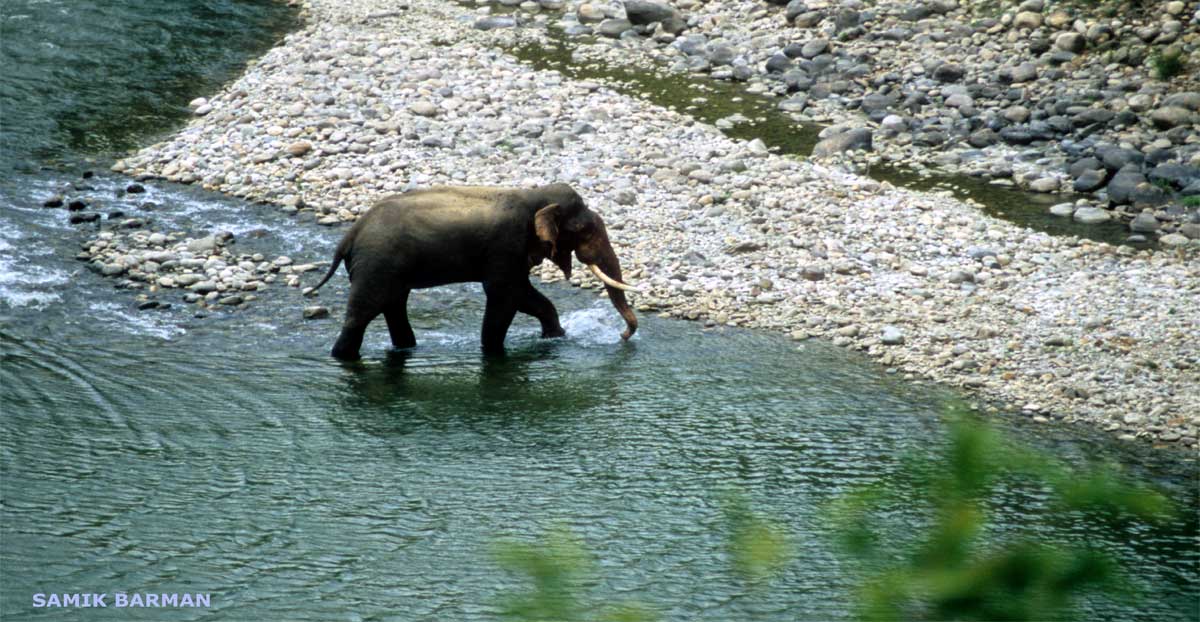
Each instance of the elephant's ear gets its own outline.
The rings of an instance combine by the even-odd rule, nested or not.
[[[534,226],[536,235],[541,241],[550,245],[551,249],[551,255],[552,257],[555,253],[559,231],[557,222],[560,212],[560,208],[558,204],[550,204],[538,210],[535,215],[534,220]]]
[[[549,256],[553,262],[557,265],[568,279],[571,275],[571,248],[564,248],[561,253],[557,245],[559,234],[558,221],[561,215],[561,207],[557,204],[551,204],[538,210],[535,215],[534,220],[535,233],[541,242],[549,245],[550,249]]]

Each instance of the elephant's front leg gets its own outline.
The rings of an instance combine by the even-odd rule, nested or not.
[[[384,313],[393,347],[400,349],[415,347],[416,343],[414,334],[410,323],[408,319],[407,306],[410,290],[405,289],[398,293],[396,297],[385,309]]]
[[[552,302],[534,288],[531,283],[527,282],[524,295],[519,302],[518,311],[530,315],[538,319],[541,325],[543,338],[564,337],[565,333],[559,321],[558,313]]]
[[[514,283],[500,282],[485,282],[483,286],[487,298],[482,329],[482,348],[485,354],[503,354],[505,337],[518,308],[520,300],[524,293],[520,286],[514,287]]]

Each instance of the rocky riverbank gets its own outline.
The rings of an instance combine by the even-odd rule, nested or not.
[[[778,95],[780,108],[799,121],[829,123],[814,154],[863,170],[881,162],[930,167],[1036,191],[1080,193],[1080,198],[1057,206],[1053,213],[1087,224],[1117,219],[1127,224],[1134,241],[1158,239],[1169,245],[1200,238],[1200,25],[1200,4],[1178,1],[1154,3],[1118,2],[922,2],[787,0],[572,2],[560,1],[476,0],[485,14],[520,6],[513,16],[479,16],[476,27],[493,31],[523,23],[541,23],[580,41],[579,59],[655,67],[747,83],[747,92]],[[526,30],[503,35],[512,39],[534,36]]]
[[[418,0],[401,10],[390,0],[310,0],[307,27],[291,35],[217,95],[194,103],[196,118],[182,131],[117,163],[113,169],[132,175],[154,175],[274,204],[287,212],[312,211],[327,226],[350,222],[383,195],[438,183],[521,185],[559,181],[573,184],[606,219],[627,276],[647,291],[632,298],[639,310],[715,324],[785,331],[797,339],[823,337],[867,353],[900,375],[936,379],[1014,405],[1033,418],[1087,421],[1120,435],[1195,446],[1200,422],[1200,343],[1200,266],[1194,244],[1156,253],[1037,233],[994,219],[943,195],[910,192],[815,163],[771,155],[760,141],[736,141],[683,115],[621,95],[598,83],[578,82],[521,64],[497,48],[496,32],[473,28],[477,15],[455,4]],[[534,271],[550,281],[558,276],[547,264]]]

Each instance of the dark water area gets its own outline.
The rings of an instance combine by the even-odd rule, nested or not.
[[[822,504],[855,485],[889,479],[906,453],[930,454],[945,437],[943,411],[958,395],[933,385],[902,381],[858,355],[817,340],[798,345],[776,335],[698,325],[646,315],[633,342],[620,342],[621,319],[594,294],[554,284],[540,287],[561,311],[567,339],[540,340],[536,321],[520,317],[510,334],[507,359],[483,359],[477,344],[484,299],[477,285],[414,292],[410,312],[420,346],[409,352],[390,352],[383,324],[369,330],[361,365],[342,365],[327,356],[348,291],[344,274],[329,282],[317,301],[332,307],[334,319],[303,321],[300,308],[314,302],[277,283],[244,308],[202,312],[176,299],[168,310],[137,311],[134,296],[72,259],[90,230],[67,224],[65,211],[40,208],[44,196],[60,191],[147,220],[154,231],[234,232],[236,251],[312,261],[328,258],[342,231],[197,188],[148,181],[146,194],[124,194],[127,179],[103,172],[112,149],[147,139],[181,122],[179,105],[204,92],[120,97],[106,89],[80,89],[73,116],[59,95],[16,97],[7,62],[1,71],[7,164],[19,169],[0,178],[0,620],[496,620],[500,595],[518,585],[490,557],[497,538],[530,538],[564,524],[602,561],[597,599],[647,601],[667,620],[840,620],[852,616],[856,576],[827,538]],[[1177,521],[1118,531],[1075,516],[1050,516],[1049,502],[1036,490],[1010,490],[996,499],[994,539],[1024,536],[1101,548],[1119,559],[1143,598],[1130,604],[1096,596],[1082,604],[1087,620],[1193,620],[1200,602],[1197,467],[1191,456],[1122,444],[1082,428],[1033,425],[1001,418],[1011,433],[1072,462],[1111,459],[1164,489],[1183,508]],[[191,84],[190,76],[232,75],[251,52],[233,41],[273,40],[294,15],[272,2],[153,3],[165,31],[151,41],[208,41],[162,58],[190,59],[177,69],[156,65],[158,85]],[[732,488],[784,524],[797,553],[765,592],[753,592],[729,578],[721,499]],[[5,56],[15,44],[11,16],[28,13],[19,33],[88,30],[99,14],[137,16],[147,3],[5,3]],[[69,592],[211,593],[211,609],[34,609],[33,594]],[[128,50],[147,45],[142,21],[103,24],[106,81],[134,89]],[[51,76],[63,59],[25,50],[23,74]]]
[[[574,78],[600,80],[622,92],[689,115],[702,122],[714,124],[733,115],[741,115],[749,120],[721,129],[729,137],[744,140],[761,139],[774,153],[806,157],[811,153],[822,127],[816,124],[800,124],[778,108],[779,98],[748,92],[741,84],[667,72],[655,72],[613,65],[592,59],[582,62],[574,60],[572,41],[550,29],[548,45],[527,44],[510,51],[518,58],[538,68],[555,70]],[[1120,222],[1086,225],[1050,214],[1048,210],[1054,204],[1074,201],[1078,196],[1029,192],[996,185],[976,177],[949,174],[882,162],[860,172],[866,176],[901,187],[924,191],[950,191],[959,200],[974,200],[984,213],[1035,230],[1057,235],[1072,235],[1109,243],[1151,247],[1153,243],[1130,243],[1128,228]]]
[[[130,149],[181,121],[190,100],[212,91],[238,74],[246,62],[273,46],[280,36],[299,23],[297,15],[274,0],[157,0],[98,2],[55,0],[5,0],[0,11],[0,110],[4,141],[0,142],[0,167],[39,167],[52,160],[73,161],[83,154],[103,159],[115,151]]]

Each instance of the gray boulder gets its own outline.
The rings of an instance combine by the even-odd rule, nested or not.
[[[644,25],[664,21],[679,15],[677,10],[668,4],[643,0],[626,0],[624,4],[627,18],[633,25]]]
[[[1074,212],[1073,217],[1076,221],[1085,224],[1098,224],[1108,222],[1112,218],[1111,213],[1104,209],[1093,207],[1081,207]]]
[[[1083,171],[1075,177],[1073,184],[1073,190],[1076,192],[1092,192],[1097,190],[1104,185],[1107,175],[1105,171],[1101,169],[1091,169]]]
[[[1086,47],[1086,40],[1084,36],[1075,32],[1065,32],[1056,37],[1055,42],[1055,46],[1061,50],[1068,51],[1076,54],[1082,52]]]
[[[676,39],[671,45],[688,56],[695,56],[704,54],[707,48],[707,37],[701,34],[691,34],[686,36]]]
[[[1038,70],[1036,65],[1031,62],[1024,62],[1011,69],[1012,83],[1021,83],[1036,80],[1038,76]]]
[[[1172,163],[1165,163],[1157,166],[1148,173],[1148,180],[1155,185],[1167,185],[1179,189],[1185,188],[1191,183],[1200,179],[1200,169],[1190,166]]]
[[[1105,147],[1097,147],[1096,153],[1107,170],[1112,171],[1116,171],[1132,164],[1140,165],[1144,159],[1144,155],[1139,152],[1131,149],[1126,149],[1110,145]]]
[[[1133,203],[1134,194],[1139,185],[1145,183],[1146,179],[1134,165],[1119,170],[1109,182],[1106,189],[1110,203],[1118,205]]]
[[[1086,157],[1073,162],[1068,168],[1068,173],[1073,177],[1078,177],[1088,170],[1095,170],[1104,168],[1102,164],[1097,158],[1091,157]]]
[[[1143,211],[1134,218],[1129,224],[1130,230],[1135,233],[1155,233],[1159,228],[1159,223],[1152,213],[1148,211]]]
[[[847,131],[830,136],[820,141],[813,147],[812,157],[824,157],[855,150],[872,150],[872,130],[865,128],[855,128]]]
[[[809,11],[806,0],[791,0],[786,7],[786,20],[790,23],[798,16]]]
[[[961,65],[954,63],[943,63],[936,68],[933,72],[934,79],[944,83],[952,83],[961,80],[964,74],[964,70]]]
[[[828,51],[830,47],[828,39],[814,39],[803,44],[800,55],[807,59],[812,59],[819,55]]]
[[[596,33],[607,37],[616,38],[626,31],[632,29],[633,25],[628,19],[606,19],[596,27]]]
[[[1192,124],[1195,120],[1195,115],[1189,110],[1181,106],[1165,106],[1152,111],[1149,116],[1150,120],[1156,128],[1164,130]]]
[[[1182,107],[1194,111],[1200,111],[1200,92],[1190,92],[1182,92],[1173,94],[1166,97],[1163,102],[1164,106]]]

